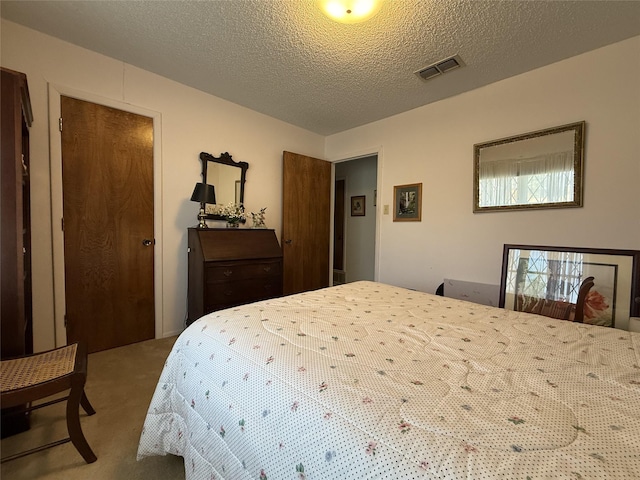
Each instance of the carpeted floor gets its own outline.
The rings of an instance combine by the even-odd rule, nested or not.
[[[184,480],[185,476],[182,457],[169,456],[163,457],[151,457],[136,462],[137,447],[145,415],[165,360],[176,338],[152,340],[89,355],[88,378],[85,391],[96,412],[94,416],[86,416],[81,408],[81,422],[84,434],[99,460],[87,465],[70,442],[59,446],[2,464],[0,474],[1,480],[89,480],[113,480],[158,479]],[[1,440],[2,457],[21,450],[66,437],[65,402],[33,412],[29,431]]]

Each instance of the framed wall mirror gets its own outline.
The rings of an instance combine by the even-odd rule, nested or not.
[[[545,208],[581,207],[583,203],[583,158],[585,121],[570,124],[474,145],[474,212]]]
[[[202,174],[203,182],[214,185],[215,189],[217,205],[226,205],[231,203],[240,204],[244,204],[244,196],[246,175],[249,165],[247,162],[236,162],[228,152],[221,153],[220,157],[215,157],[210,154],[202,151],[199,158],[202,162]],[[205,210],[206,218],[220,220],[225,218],[214,213],[216,206],[207,204]]]

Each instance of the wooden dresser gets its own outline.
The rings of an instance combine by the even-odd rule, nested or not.
[[[1,216],[0,239],[1,248],[0,261],[0,285],[0,337],[1,341],[0,356],[4,359],[33,353],[32,309],[30,184],[29,129],[33,120],[26,74],[2,68],[0,85],[1,89],[0,105],[1,115],[1,173],[0,177],[1,197],[0,206]],[[24,413],[8,417],[3,415],[0,426],[0,434],[1,438],[29,429],[29,415]]]
[[[206,229],[188,228],[188,325],[202,316],[213,311],[275,297],[282,295],[282,252],[274,230],[266,229],[254,229],[212,228]]]

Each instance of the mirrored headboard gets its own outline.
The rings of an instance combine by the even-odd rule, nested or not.
[[[215,157],[210,154],[205,152],[200,152],[200,159],[202,162],[202,182],[214,185],[216,196],[216,204],[221,205],[226,205],[230,203],[240,204],[244,204],[244,192],[246,175],[249,165],[247,162],[235,162],[232,157],[228,152],[221,153],[220,157]],[[222,219],[224,218],[213,213],[213,205],[207,205],[205,209],[207,219]]]

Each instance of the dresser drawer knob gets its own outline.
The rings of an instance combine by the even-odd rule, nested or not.
[[[271,269],[271,267],[270,266],[267,266],[263,267],[263,269],[265,272],[269,272]]]
[[[226,270],[222,273],[227,277],[230,277],[233,273],[233,271],[231,270]]]

